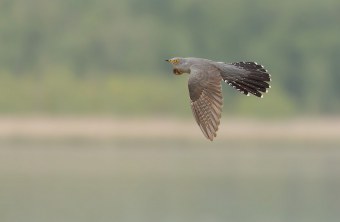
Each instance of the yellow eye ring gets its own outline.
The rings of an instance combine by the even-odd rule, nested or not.
[[[174,59],[170,62],[173,62],[171,63],[175,65],[179,63],[179,59]]]

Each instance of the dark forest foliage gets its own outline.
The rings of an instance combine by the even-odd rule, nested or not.
[[[54,1],[50,0],[5,0],[0,2],[0,85],[0,112],[81,112],[94,112],[133,113],[142,110],[146,113],[151,112],[169,112],[182,109],[177,107],[189,101],[178,101],[178,95],[187,91],[185,80],[172,79],[170,67],[162,61],[173,56],[188,56],[203,57],[221,61],[255,61],[264,65],[272,73],[273,87],[261,105],[253,107],[256,114],[261,114],[263,105],[267,110],[264,115],[282,115],[296,113],[304,114],[335,113],[340,112],[340,2],[336,0],[315,1],[317,0],[279,1],[261,0],[223,1],[213,0],[209,1],[179,0],[169,1],[147,0],[140,1],[132,0],[99,1],[65,0]],[[256,104],[255,98],[246,99],[231,90],[225,89],[230,107],[225,112],[248,113],[249,104]],[[168,95],[167,101],[154,95],[155,91]],[[173,87],[183,90],[172,92]],[[88,100],[81,96],[90,95]],[[122,95],[128,98],[122,100]]]

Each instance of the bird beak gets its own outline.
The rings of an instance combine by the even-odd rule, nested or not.
[[[169,59],[164,60],[167,62],[169,62]]]

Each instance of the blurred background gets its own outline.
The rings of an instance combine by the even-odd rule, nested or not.
[[[340,2],[336,0],[288,0],[284,1],[254,0],[205,1],[183,0],[164,1],[150,0],[96,0],[0,0],[0,222],[32,221],[170,221],[253,221],[290,221],[337,221],[340,216],[340,74]],[[224,107],[220,129],[214,142],[207,141],[196,124],[190,110],[187,82],[188,76],[173,76],[171,67],[164,60],[175,56],[208,58],[220,62],[255,61],[265,66],[272,75],[272,88],[264,98],[246,97],[227,86],[223,86]]]

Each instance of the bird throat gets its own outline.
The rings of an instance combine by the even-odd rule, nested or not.
[[[173,68],[173,74],[178,75],[180,75],[184,73],[185,72],[183,72],[180,70],[175,68],[174,70]]]

